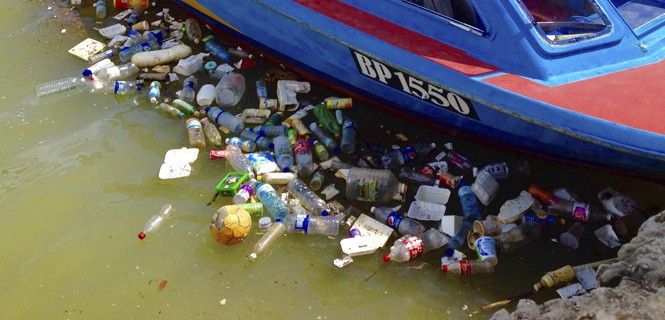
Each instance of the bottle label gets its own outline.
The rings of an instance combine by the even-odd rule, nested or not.
[[[297,230],[301,230],[306,233],[308,228],[309,217],[310,216],[301,214],[297,214],[296,217],[294,228]]]
[[[470,260],[465,260],[467,259],[460,261],[460,272],[461,276],[468,276],[472,274],[472,265]]]
[[[297,154],[305,153],[310,152],[310,147],[308,143],[304,142],[297,142],[294,148],[294,153]]]
[[[376,180],[371,180],[359,179],[356,183],[356,189],[355,187],[356,193],[355,198],[358,200],[372,202],[376,201],[378,194],[378,188]]]
[[[404,218],[399,214],[395,212],[391,212],[386,219],[386,224],[390,227],[396,230],[398,230],[400,224]]]
[[[413,236],[409,236],[411,237],[405,237],[402,241],[403,244],[407,250],[408,250],[410,259],[408,260],[412,260],[422,255],[424,251],[423,242],[420,238]]]
[[[576,202],[573,204],[572,217],[574,221],[584,222],[588,221],[589,217],[589,205],[585,203],[582,203]]]
[[[417,154],[415,148],[411,147],[404,147],[399,149],[400,153],[401,153],[404,160],[404,164],[406,164],[411,162],[416,159]]]

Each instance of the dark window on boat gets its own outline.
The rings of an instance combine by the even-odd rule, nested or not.
[[[483,24],[473,5],[471,0],[405,0],[408,2],[416,5],[438,14],[462,23],[484,32],[485,29]]]
[[[609,21],[598,5],[594,0],[521,0],[523,8],[531,17],[533,22],[537,27],[539,31],[549,42],[557,44],[575,42],[596,37],[609,31]]]
[[[665,15],[665,1],[659,0],[611,0],[619,13],[630,27],[635,30]]]

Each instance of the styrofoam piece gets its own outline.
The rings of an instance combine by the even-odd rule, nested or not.
[[[182,148],[180,149],[174,149],[167,151],[164,158],[164,162],[161,166],[158,176],[161,179],[172,179],[186,177],[191,174],[191,164],[197,159],[199,150],[198,148]]]
[[[88,61],[90,57],[102,51],[106,46],[106,44],[90,38],[87,38],[72,48],[68,50],[69,53],[86,61]]]
[[[521,191],[520,195],[517,198],[506,201],[500,208],[499,213],[497,216],[502,223],[506,224],[515,222],[521,219],[524,213],[531,208],[535,201],[533,197],[526,191]]]
[[[113,39],[115,36],[120,35],[124,35],[127,30],[127,29],[124,25],[120,24],[115,24],[110,26],[109,26],[98,30],[101,35],[109,39]]]
[[[407,216],[414,219],[428,221],[436,221],[441,220],[446,210],[446,206],[434,203],[421,201],[413,201],[411,204],[407,213]]]
[[[463,217],[455,215],[444,215],[441,219],[441,223],[439,227],[439,231],[449,236],[453,237],[460,229],[462,225],[463,221]]]
[[[348,265],[353,262],[353,260],[350,255],[346,255],[341,258],[333,260],[334,265],[338,267],[338,268],[342,268]]]
[[[372,235],[366,236],[361,236],[350,238],[341,239],[340,244],[343,252],[351,257],[356,256],[372,254],[381,247],[378,246],[379,242],[376,236]]]
[[[355,222],[351,228],[352,229],[358,229],[363,236],[374,236],[373,240],[377,248],[383,247],[387,242],[394,230],[388,226],[362,213]]]
[[[449,189],[442,188],[431,186],[424,185],[420,186],[415,196],[415,200],[426,202],[443,205],[447,203],[449,199],[451,192]]]

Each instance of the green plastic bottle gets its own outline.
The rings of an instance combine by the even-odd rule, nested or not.
[[[313,112],[320,126],[324,128],[330,132],[333,133],[336,138],[340,137],[341,132],[341,128],[337,121],[335,117],[326,106],[325,104],[319,104],[314,108]]]

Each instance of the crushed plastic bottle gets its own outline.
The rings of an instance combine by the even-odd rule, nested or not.
[[[36,86],[36,93],[37,97],[43,97],[52,95],[74,89],[81,87],[85,85],[87,80],[85,78],[77,77],[69,77],[60,79],[40,84]]]
[[[289,142],[289,138],[283,135],[279,135],[273,139],[274,152],[275,156],[275,161],[279,167],[281,169],[285,172],[287,172],[293,167],[294,161],[293,151]]]
[[[165,204],[161,209],[159,213],[150,218],[146,223],[143,230],[138,233],[138,238],[142,240],[146,238],[148,235],[156,232],[166,220],[172,216],[175,210],[171,204]]]
[[[211,35],[204,38],[203,39],[204,46],[205,50],[211,54],[216,58],[221,60],[227,63],[232,63],[232,58],[225,47]]]
[[[325,201],[318,196],[317,194],[310,190],[306,183],[305,183],[299,179],[292,179],[287,185],[287,189],[289,193],[296,199],[297,199],[304,208],[314,214],[319,215],[325,216],[329,214],[329,211]]]
[[[413,260],[425,253],[442,247],[448,243],[448,238],[443,234],[437,230],[431,228],[423,233],[422,237],[418,237],[409,235],[405,235],[399,239],[395,241],[389,252],[383,256],[384,262],[404,262]]]
[[[239,148],[231,144],[227,143],[226,150],[225,158],[235,171],[246,172],[250,178],[254,178],[253,165],[247,157]]]
[[[273,145],[270,139],[263,135],[255,132],[250,129],[246,128],[245,129],[241,131],[240,136],[242,138],[251,141],[253,141],[258,148],[263,150],[273,148]]]
[[[244,76],[238,73],[233,72],[229,72],[222,77],[216,87],[217,94],[216,97],[216,101],[220,106],[227,107],[234,106],[238,104],[243,95],[245,91],[245,80]]]
[[[374,214],[377,219],[398,232],[403,235],[410,235],[419,236],[425,231],[425,227],[419,222],[413,219],[403,216],[391,208],[383,207],[372,207],[370,211]]]
[[[196,94],[197,82],[198,84],[197,78],[194,76],[189,76],[183,81],[183,85],[182,89],[179,93],[179,98],[189,103],[194,103]]]
[[[189,141],[189,145],[194,148],[203,149],[205,148],[205,141],[201,123],[198,119],[194,118],[190,118],[186,120],[186,126],[188,134]]]
[[[315,123],[311,123],[309,127],[312,133],[316,136],[319,141],[321,141],[326,148],[336,153],[340,151],[337,143],[334,138],[324,131]]]
[[[331,216],[317,216],[301,214],[291,214],[286,217],[284,223],[287,228],[287,233],[292,233],[298,231],[308,234],[318,234],[335,237],[339,234],[340,221],[336,218]]]
[[[316,166],[313,162],[313,159],[309,143],[308,143],[307,139],[303,138],[298,140],[294,148],[294,154],[298,171],[298,175],[302,178],[306,178],[310,177],[314,170]]]
[[[205,136],[210,144],[211,145],[215,147],[221,147],[222,145],[222,138],[220,133],[213,123],[212,125],[212,123],[206,118],[202,118],[201,122]]]
[[[383,165],[386,169],[396,170],[402,168],[403,166],[412,162],[419,158],[422,158],[426,156],[436,147],[435,143],[426,144],[424,143],[420,143],[414,145],[410,147],[403,147],[390,151],[380,158]]]
[[[407,190],[406,185],[400,182],[390,170],[383,170],[360,168],[355,167],[350,169],[343,169],[338,171],[346,180],[346,198],[349,200],[363,201],[375,203],[384,203],[392,201],[396,199],[401,199]]]
[[[288,207],[284,202],[277,194],[274,188],[270,184],[258,182],[256,188],[256,192],[259,199],[266,209],[272,216],[276,221],[283,221],[289,213]]]
[[[185,34],[189,40],[195,43],[195,44],[199,44],[201,40],[201,36],[202,34],[200,26],[197,20],[192,18],[188,18],[184,23]]]
[[[253,247],[251,252],[248,257],[251,261],[255,261],[259,255],[263,253],[278,240],[281,236],[285,234],[287,230],[287,228],[284,223],[280,222],[275,222],[268,228],[266,232],[259,241],[257,241]]]

